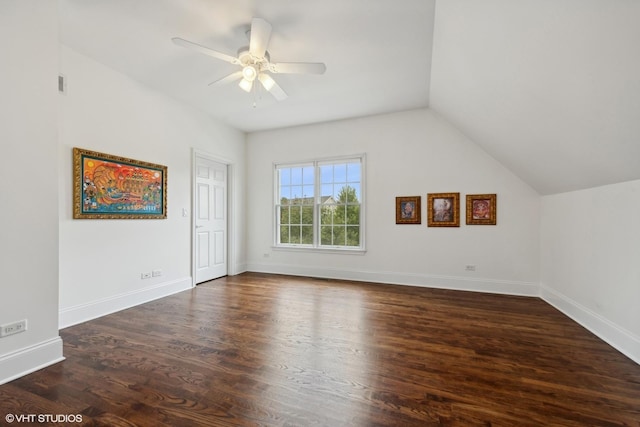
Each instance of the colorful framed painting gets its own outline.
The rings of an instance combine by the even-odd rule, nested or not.
[[[428,211],[428,220],[427,225],[430,227],[460,227],[459,212],[459,205],[460,193],[427,193]]]
[[[476,195],[466,195],[466,224],[471,225],[496,225],[497,221],[497,194],[478,194]]]
[[[87,150],[79,148],[73,148],[73,191],[74,197],[73,218],[79,219],[167,219],[167,167],[165,166]]]
[[[396,197],[396,224],[421,224],[421,196],[410,196],[408,197]]]

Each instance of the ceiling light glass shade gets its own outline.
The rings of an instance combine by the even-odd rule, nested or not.
[[[244,78],[239,82],[240,89],[241,87],[244,91],[249,92],[251,91],[253,85],[253,81],[251,79],[251,81]]]
[[[271,91],[275,84],[275,81],[268,75],[263,73],[258,76],[259,80],[267,91]]]
[[[252,65],[248,65],[243,68],[242,73],[244,79],[250,82],[253,82],[257,76],[258,73],[256,68]]]

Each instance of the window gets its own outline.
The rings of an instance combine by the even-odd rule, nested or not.
[[[276,190],[275,213],[276,246],[327,249],[340,249],[364,250],[364,210],[363,197],[364,155],[355,157],[314,161],[306,163],[276,165],[275,182]]]

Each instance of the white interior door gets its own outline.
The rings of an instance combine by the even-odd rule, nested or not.
[[[227,275],[227,165],[197,155],[195,159],[195,218],[194,247],[195,273],[196,283],[200,283]]]

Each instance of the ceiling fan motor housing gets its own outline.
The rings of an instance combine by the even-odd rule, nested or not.
[[[255,66],[258,72],[266,70],[269,70],[270,58],[269,52],[265,51],[264,57],[260,58],[251,55],[248,45],[238,50],[238,59],[243,67],[250,66]]]

